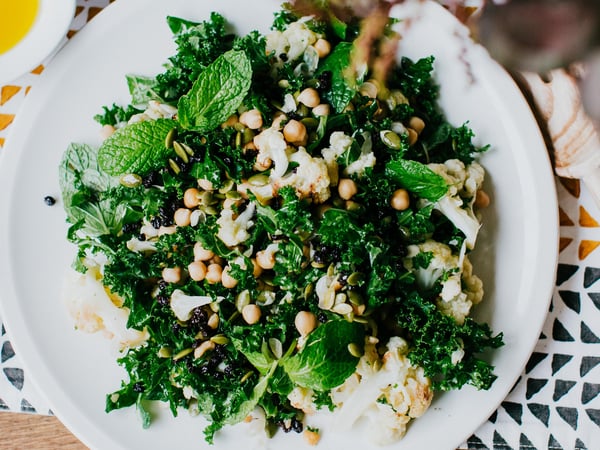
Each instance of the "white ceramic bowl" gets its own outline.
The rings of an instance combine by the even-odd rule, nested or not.
[[[65,36],[69,26],[73,19],[76,0],[40,0],[36,18],[31,28],[25,37],[7,52],[0,54],[0,85],[8,83],[25,73],[33,69],[55,50]]]

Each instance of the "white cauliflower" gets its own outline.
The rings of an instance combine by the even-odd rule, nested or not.
[[[122,307],[122,300],[102,285],[102,276],[99,266],[91,266],[84,274],[70,270],[65,280],[63,291],[63,299],[75,323],[75,327],[79,330],[89,333],[101,332],[116,344],[118,350],[123,350],[141,345],[148,339],[149,335],[147,331],[140,331],[127,327],[129,311]]]
[[[408,346],[404,338],[392,337],[387,345],[387,352],[383,355],[381,369],[362,376],[354,375],[332,393],[332,399],[339,407],[335,417],[335,425],[340,429],[349,430],[360,417],[367,417],[372,438],[379,444],[388,444],[399,439],[405,434],[407,423],[413,418],[419,417],[428,409],[433,397],[433,392],[430,387],[430,380],[425,376],[422,368],[411,364],[407,357]],[[366,354],[368,359],[373,356]]]
[[[293,407],[303,411],[306,414],[314,414],[317,409],[313,399],[314,393],[313,389],[296,386],[288,395],[287,397]]]
[[[443,163],[429,164],[428,167],[437,174],[444,178],[447,183],[449,188],[447,193],[440,199],[435,204],[434,208],[441,212],[459,229],[465,234],[467,247],[471,250],[474,246],[480,226],[480,223],[473,211],[473,204],[477,190],[481,188],[484,176],[484,169],[478,163],[474,162],[467,166],[461,161],[454,158]]]
[[[288,164],[288,157],[286,152],[287,146],[283,133],[274,128],[268,128],[255,136],[253,142],[259,152],[257,156],[257,163],[261,165],[268,166],[272,160],[274,167],[270,175],[275,178],[279,178],[283,176],[287,170]]]
[[[331,183],[336,186],[338,175],[338,164],[337,159],[349,150],[355,140],[351,137],[340,131],[336,131],[331,134],[329,147],[322,149],[321,153],[329,169],[330,177],[336,181]],[[376,157],[372,150],[372,142],[370,133],[363,133],[364,142],[361,147],[361,153],[356,161],[353,162],[343,169],[343,174],[347,176],[352,175],[356,175],[360,177],[368,167],[374,167],[376,162]]]
[[[371,168],[375,166],[376,162],[376,158],[374,153],[372,149],[372,141],[370,133],[366,132],[364,134],[363,132],[364,142],[361,148],[361,153],[358,159],[350,164],[344,169],[343,173],[346,175],[356,175],[361,178],[367,168]]]
[[[297,151],[289,156],[289,161],[298,164],[294,171],[280,178],[274,178],[275,174],[271,175],[275,189],[277,190],[285,186],[293,186],[299,198],[312,198],[315,203],[324,203],[330,196],[330,180],[327,166],[325,162],[322,158],[312,157],[302,146]]]
[[[284,31],[274,31],[267,35],[266,40],[266,51],[273,54],[279,58],[281,54],[286,54],[286,61],[290,62],[294,61],[304,55],[306,49],[317,41],[318,35],[308,28],[305,23],[298,21],[290,24]]]
[[[144,112],[131,116],[128,122],[130,124],[163,118],[171,119],[177,112],[177,108],[167,104],[163,104],[158,102],[154,100],[148,101],[148,107]]]
[[[253,202],[250,202],[245,210],[236,218],[234,218],[234,212],[230,209],[223,209],[217,222],[219,229],[217,235],[228,247],[233,247],[247,240],[250,236],[248,230],[255,224],[252,220],[256,206]]]
[[[428,240],[421,244],[408,246],[407,255],[403,261],[404,267],[415,275],[418,286],[424,290],[432,289],[439,279],[442,287],[437,303],[438,307],[444,314],[452,316],[461,325],[470,312],[472,305],[481,302],[483,295],[483,286],[481,281],[472,271],[472,266],[467,256],[462,254],[458,255],[453,254],[451,248],[445,244],[430,240]],[[419,255],[424,255],[429,254],[431,258],[426,267],[422,267],[423,262],[415,263],[415,258]]]
[[[170,308],[178,319],[182,321],[186,321],[190,319],[192,312],[195,308],[212,303],[212,298],[209,296],[194,296],[188,295],[179,289],[175,289],[172,294],[170,301]]]

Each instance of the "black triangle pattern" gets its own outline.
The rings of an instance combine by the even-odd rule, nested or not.
[[[4,400],[0,398],[0,410],[7,410],[11,409],[9,407]]]
[[[572,336],[558,319],[555,319],[553,324],[552,335],[554,340],[562,342],[572,342],[576,340]]]
[[[537,379],[531,378],[527,380],[526,400],[529,400],[536,394],[548,383],[548,379]]]
[[[496,423],[498,415],[498,411],[497,410],[492,413],[492,414],[488,419],[488,421],[492,423]]]
[[[579,439],[577,439],[575,443],[575,450],[587,450],[587,448],[583,442]]]
[[[548,449],[551,450],[564,450],[560,443],[557,441],[555,437],[551,434],[549,438],[548,445]]]
[[[482,441],[479,437],[478,437],[474,435],[467,440],[468,449],[471,450],[490,450]]]
[[[553,396],[553,400],[556,402],[570,391],[577,383],[575,381],[557,380],[555,382],[555,387]]]
[[[1,362],[3,363],[15,356],[15,353],[11,344],[10,341],[5,341],[2,347],[0,354]]]
[[[591,420],[598,426],[600,427],[600,410],[596,409],[585,409],[586,413],[590,419]]]
[[[543,340],[547,339],[547,337],[543,332],[543,330],[540,334],[539,340]]]
[[[578,416],[578,412],[576,408],[568,407],[557,407],[556,410],[559,416],[575,430],[577,430]]]
[[[548,427],[550,415],[550,409],[548,405],[546,405],[535,403],[531,403],[527,405],[527,406],[531,413],[547,427]]]
[[[539,363],[545,359],[548,355],[547,353],[535,352],[534,351],[528,361],[525,369],[525,373],[529,374]]]
[[[494,450],[513,450],[511,446],[509,446],[505,439],[496,431],[494,431],[493,440],[493,446]]]
[[[588,293],[588,295],[592,301],[596,308],[600,310],[600,293]]]
[[[586,267],[584,273],[584,282],[583,284],[586,289],[588,288],[600,279],[600,268]]]
[[[552,360],[552,375],[554,375],[562,368],[567,364],[573,359],[573,355],[559,354],[554,354]]]
[[[563,290],[564,291],[559,291],[559,295],[567,307],[579,314],[581,310],[581,301],[579,292]]]
[[[581,400],[582,404],[586,404],[590,402],[596,398],[600,393],[600,384],[590,383],[585,382],[583,386],[582,391]]]
[[[22,399],[21,404],[21,412],[34,413],[36,413],[36,409],[25,399]]]
[[[557,274],[556,285],[559,286],[566,281],[572,277],[578,270],[580,266],[568,264],[558,264],[557,270]]]
[[[519,442],[520,444],[520,450],[537,450],[532,443],[525,434],[521,433]]]
[[[600,338],[588,327],[586,323],[582,321],[581,324],[580,338],[583,343],[590,344],[596,344],[600,343]]]
[[[24,383],[24,374],[23,369],[19,368],[4,368],[3,371],[6,376],[8,380],[14,387],[20,391],[23,387]]]
[[[583,377],[600,364],[600,357],[592,356],[584,356],[581,363],[580,368],[580,376]]]
[[[514,420],[517,424],[522,425],[523,404],[518,403],[506,401],[502,403],[502,406],[510,417]]]

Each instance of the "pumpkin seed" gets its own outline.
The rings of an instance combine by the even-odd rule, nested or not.
[[[173,159],[169,159],[168,162],[170,167],[176,175],[180,173],[181,171],[180,167],[178,165]]]
[[[380,137],[383,143],[389,148],[397,150],[400,149],[402,144],[400,136],[394,132],[390,130],[382,130],[380,133]]]
[[[241,291],[237,296],[235,300],[235,304],[236,308],[239,312],[241,312],[243,308],[251,302],[251,298],[249,290],[245,290]]]
[[[275,338],[269,338],[268,342],[269,344],[269,348],[275,357],[276,359],[280,359],[283,355],[283,346],[280,340]]]
[[[243,383],[249,379],[253,374],[253,372],[251,371],[247,371],[244,376],[240,379],[240,383]]]
[[[177,129],[176,128],[172,128],[167,134],[165,138],[165,147],[168,149],[172,147],[177,131]]]
[[[172,353],[172,351],[170,348],[166,347],[161,347],[157,353],[157,355],[161,358],[167,358],[171,357]]]
[[[174,356],[173,355],[173,360],[176,361],[188,355],[194,351],[195,350],[191,348],[187,348],[183,350],[182,350],[179,352]]]
[[[219,334],[210,338],[210,342],[211,341],[216,344],[221,345],[226,345],[228,342],[229,344],[229,339],[224,335],[223,334]]]
[[[173,143],[173,148],[176,154],[181,158],[184,163],[188,163],[189,161],[189,156],[185,149],[184,148],[179,142],[175,141]]]
[[[227,179],[223,184],[221,188],[219,188],[218,192],[222,194],[226,194],[227,192],[231,191],[234,185],[234,181],[230,179]]]
[[[261,174],[255,174],[248,179],[248,183],[253,186],[257,186],[258,187],[267,185],[269,183],[269,179],[267,175]]]
[[[360,284],[364,277],[362,273],[358,272],[353,272],[347,279],[347,283],[352,286],[356,286]]]
[[[363,353],[360,347],[355,343],[350,343],[347,348],[348,348],[349,353],[353,356],[357,358],[361,358],[363,355]]]
[[[336,304],[331,310],[336,313],[341,315],[345,315],[349,314],[353,312],[353,310],[352,306],[346,303],[339,303],[341,304]]]

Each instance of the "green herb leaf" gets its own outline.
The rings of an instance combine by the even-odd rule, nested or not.
[[[164,146],[166,134],[176,125],[174,121],[167,119],[158,119],[158,120],[138,122],[119,129],[104,142],[98,152],[98,162],[101,169],[111,175],[120,175],[130,173],[142,175],[155,168],[163,166],[166,158],[171,151]]]
[[[252,77],[252,70],[250,62],[244,51],[228,51],[218,58],[200,74],[189,93],[181,97],[178,104],[178,114],[180,123],[184,128],[204,132],[212,130],[234,113],[239,106],[250,89]]]
[[[364,340],[364,327],[356,322],[348,322],[344,320],[336,320],[322,324],[309,335],[306,344],[299,353],[282,361],[282,365],[292,381],[298,385],[316,390],[329,390],[342,384],[355,370],[358,358],[349,353],[348,345],[352,343],[362,347]]]
[[[179,34],[186,31],[199,25],[200,23],[187,20],[182,18],[171,16],[167,16],[166,20],[171,32],[175,35]]]
[[[356,92],[355,88],[350,85],[343,68],[349,67],[351,58],[352,44],[347,42],[342,42],[336,46],[334,50],[323,62],[317,73],[317,75],[327,71],[331,72],[331,89],[325,92],[323,96],[332,106],[337,113],[341,113],[352,99]]]
[[[425,165],[417,161],[400,159],[388,162],[385,169],[386,175],[408,190],[421,197],[432,202],[437,201],[446,194],[448,187],[444,178],[434,172]]]
[[[145,109],[149,101],[152,100],[162,101],[159,95],[154,90],[157,84],[156,79],[154,78],[135,75],[126,75],[127,82],[130,94],[132,98],[131,104],[135,107]]]

